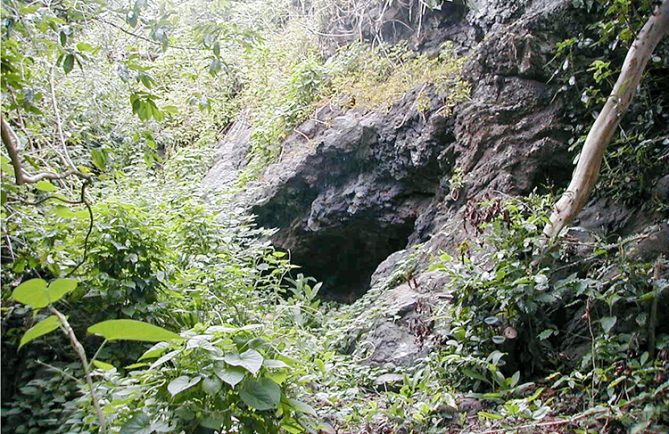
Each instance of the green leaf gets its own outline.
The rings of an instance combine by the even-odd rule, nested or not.
[[[114,369],[116,368],[111,364],[107,363],[97,360],[93,360],[92,362],[94,366],[105,371],[108,371]]]
[[[47,290],[52,304],[68,293],[73,291],[77,288],[78,282],[76,279],[68,278],[62,279],[57,279],[51,282]]]
[[[47,287],[47,282],[42,279],[31,279],[20,284],[12,293],[12,298],[21,303],[32,306],[35,309],[46,307],[49,303],[48,295],[46,291]]]
[[[176,106],[172,105],[166,105],[168,106],[163,106],[162,109],[163,112],[168,114],[173,115],[178,113],[178,109]]]
[[[67,74],[73,69],[75,58],[73,54],[67,54],[64,59],[63,62],[63,69],[66,75]]]
[[[99,49],[85,42],[80,42],[76,44],[77,50],[78,50],[82,52],[89,52],[95,54]]]
[[[34,309],[39,309],[54,303],[68,293],[77,288],[77,281],[74,279],[57,279],[51,282],[48,286],[45,280],[41,279],[30,279],[17,287],[12,294],[13,299],[27,305],[29,305]]]
[[[284,362],[280,360],[274,359],[265,359],[263,363],[263,366],[270,369],[276,369],[289,368],[289,365]]]
[[[211,76],[216,76],[219,71],[221,70],[221,66],[222,66],[221,62],[218,58],[214,57],[213,57],[209,65],[208,70]]]
[[[205,377],[202,383],[202,388],[205,393],[212,396],[218,393],[222,387],[222,382],[215,376],[210,377]]]
[[[288,401],[293,408],[299,412],[306,414],[308,414],[312,416],[317,417],[317,414],[313,407],[301,401],[289,398],[288,397]]]
[[[547,329],[543,331],[538,335],[538,339],[542,341],[548,339],[554,332],[554,330],[552,329]]]
[[[52,315],[36,324],[28,330],[26,332],[23,336],[20,341],[19,350],[25,345],[30,342],[55,330],[59,327],[60,323],[58,316]]]
[[[284,383],[288,377],[289,375],[287,371],[283,370],[279,371],[271,371],[266,373],[265,376],[280,385]]]
[[[224,382],[234,388],[235,386],[243,380],[246,374],[244,370],[239,368],[220,367],[220,366],[214,369],[215,374]]]
[[[489,325],[496,325],[501,323],[501,321],[499,318],[492,316],[484,318],[484,322]]]
[[[155,342],[166,341],[176,339],[182,339],[178,334],[157,326],[140,321],[125,319],[119,320],[110,320],[101,322],[89,327],[87,331],[91,334],[99,335],[110,341],[117,340],[129,340],[149,342]]]
[[[53,192],[57,191],[57,187],[48,181],[44,180],[43,180],[41,181],[40,181],[35,184],[35,188],[41,191],[46,192]]]
[[[268,378],[262,378],[257,381],[253,379],[248,379],[243,383],[239,393],[242,400],[247,405],[260,411],[276,409],[280,403],[281,395],[281,390],[278,384]]]
[[[128,370],[133,370],[142,367],[148,366],[148,363],[134,363],[123,367]]]
[[[171,395],[175,396],[179,393],[194,386],[201,381],[201,377],[197,377],[191,378],[187,376],[180,376],[171,381],[168,385],[167,388]]]
[[[181,353],[181,350],[174,350],[160,357],[160,358],[150,365],[150,369],[154,369],[159,366],[169,361],[170,361],[176,357]]]
[[[52,208],[52,213],[61,218],[72,218],[75,216],[75,212],[74,212],[67,207],[62,205],[57,205]]]
[[[137,24],[138,20],[138,15],[137,11],[134,10],[127,13],[126,17],[126,21],[130,26],[134,28]]]
[[[150,434],[154,431],[151,428],[151,422],[149,417],[143,413],[138,413],[129,420],[120,430],[120,434]]]
[[[471,378],[483,381],[487,383],[488,381],[483,375],[471,369],[467,368],[463,368],[462,371],[465,375]]]
[[[491,338],[492,342],[499,345],[505,342],[506,338],[503,336],[496,335]]]
[[[156,121],[160,122],[164,119],[164,115],[163,114],[158,107],[154,104],[151,106],[152,115]]]
[[[138,359],[139,361],[147,359],[161,356],[170,346],[167,342],[159,342],[153,346],[148,350]]]
[[[206,428],[217,431],[220,430],[223,425],[225,425],[228,420],[224,415],[220,414],[210,414],[200,421],[200,427]]]
[[[104,171],[106,166],[107,160],[107,156],[106,152],[100,149],[92,149],[91,154],[92,162],[99,170]]]
[[[239,366],[244,368],[252,374],[255,375],[259,371],[262,366],[263,362],[263,358],[261,354],[255,350],[250,349],[241,354],[229,354],[224,357],[224,361],[228,364],[232,366]]]
[[[155,82],[149,75],[145,74],[140,74],[139,79],[144,86],[148,89],[151,89],[153,85]]]
[[[477,413],[480,418],[495,420],[503,419],[503,416],[496,414],[491,413],[482,411],[481,411]]]
[[[600,322],[605,333],[609,333],[612,328],[613,328],[617,321],[617,317],[604,317],[600,319]]]

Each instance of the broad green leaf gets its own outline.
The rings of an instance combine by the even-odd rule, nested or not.
[[[103,150],[95,148],[91,150],[91,156],[92,162],[100,171],[104,171],[106,166],[107,160],[107,154]]]
[[[210,414],[200,421],[200,426],[204,428],[218,431],[225,424],[226,424],[230,417],[226,418],[223,414],[214,415]]]
[[[315,417],[317,416],[317,414],[313,407],[301,401],[289,398],[288,397],[288,402],[289,402],[291,406],[299,412],[311,415]]]
[[[481,374],[471,369],[467,368],[463,368],[462,371],[465,375],[471,378],[479,380],[486,382],[488,382],[488,380]]]
[[[605,333],[609,333],[612,328],[613,328],[617,321],[617,317],[604,317],[600,319],[600,322]]]
[[[497,317],[492,316],[484,318],[484,322],[489,325],[496,325],[501,323],[501,320]]]
[[[232,366],[239,366],[244,368],[254,375],[259,371],[262,366],[263,362],[263,358],[261,354],[255,350],[250,349],[240,354],[229,354],[224,357],[224,361],[228,364]]]
[[[553,334],[554,330],[552,329],[547,329],[543,331],[538,335],[538,339],[542,341],[547,339]]]
[[[19,349],[28,343],[57,329],[61,323],[56,315],[52,315],[36,324],[28,330],[26,332],[23,336],[20,341]]]
[[[173,115],[178,113],[178,109],[176,106],[172,105],[166,105],[168,106],[163,106],[162,109],[163,112],[168,114]]]
[[[503,416],[497,414],[481,411],[477,413],[480,418],[495,420],[503,419]]]
[[[275,382],[268,378],[262,378],[257,381],[253,379],[247,379],[242,385],[239,393],[241,398],[244,403],[251,407],[261,411],[270,410],[277,408],[280,402],[281,396],[281,391],[279,386]]]
[[[71,218],[75,216],[75,212],[74,212],[67,207],[62,205],[57,205],[52,208],[52,213],[61,218]]]
[[[265,374],[266,377],[269,378],[279,385],[283,384],[290,374],[284,370],[280,370],[282,371],[270,371]]]
[[[128,370],[133,370],[142,367],[148,366],[148,363],[134,363],[123,367]]]
[[[46,192],[53,192],[57,191],[57,187],[52,184],[51,182],[45,180],[41,180],[43,181],[40,181],[35,184],[35,188],[41,191]]]
[[[47,290],[51,304],[57,301],[61,298],[68,293],[73,291],[77,288],[78,282],[76,279],[66,278],[61,279],[57,279],[51,282],[48,287]]]
[[[105,371],[111,370],[116,368],[111,364],[107,363],[97,360],[93,360],[92,362],[94,366]]]
[[[155,342],[166,341],[176,339],[182,339],[179,335],[163,328],[147,323],[140,321],[125,319],[119,320],[110,320],[97,323],[87,329],[88,333],[97,335],[111,341],[116,340],[129,340],[149,342]]]
[[[169,343],[165,342],[160,342],[152,346],[152,347],[148,350],[138,359],[139,361],[147,359],[161,356],[169,347]]]
[[[51,282],[48,286],[45,280],[41,279],[31,279],[19,285],[12,293],[12,298],[24,304],[29,305],[34,309],[39,309],[47,306],[60,300],[63,296],[77,288],[77,281],[74,279],[57,279]]]
[[[173,359],[181,353],[181,350],[174,350],[162,356],[157,360],[155,362],[151,364],[150,369],[154,369],[159,366]]]
[[[66,75],[67,74],[73,69],[75,58],[73,54],[67,54],[64,59],[63,62],[63,69]]]
[[[222,387],[222,383],[220,379],[215,376],[210,377],[205,377],[202,383],[202,388],[205,393],[209,395],[215,395],[219,392]]]
[[[76,44],[77,50],[81,51],[82,52],[89,52],[95,54],[99,49],[85,42],[80,42]]]
[[[143,413],[138,413],[129,420],[120,430],[120,434],[150,434],[154,431],[151,428],[151,422],[149,417]]]
[[[47,282],[42,279],[31,279],[22,283],[13,291],[12,296],[13,299],[21,303],[32,306],[32,308],[37,309],[45,307],[49,304],[49,298],[47,292]]]
[[[280,360],[274,359],[265,359],[263,362],[263,366],[270,369],[276,369],[289,368],[289,365],[288,365],[284,362]]]
[[[645,352],[641,355],[640,360],[640,365],[643,366],[647,362],[649,358],[649,353],[647,352]]]
[[[180,376],[171,381],[168,385],[167,388],[171,395],[175,396],[179,393],[196,385],[201,381],[201,377],[197,377],[191,378],[187,376]]]
[[[235,386],[243,380],[246,374],[244,370],[240,368],[222,367],[219,366],[214,369],[215,374],[224,382],[234,388]]]
[[[541,395],[544,390],[544,388],[538,388],[533,394],[526,398],[524,399],[529,403],[530,403],[537,399]]]

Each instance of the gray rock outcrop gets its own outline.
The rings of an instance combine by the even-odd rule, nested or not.
[[[293,262],[302,266],[302,272],[324,282],[322,293],[326,297],[351,303],[372,288],[378,306],[384,306],[373,321],[363,321],[344,347],[345,352],[367,346],[369,363],[408,364],[425,353],[431,342],[420,335],[429,327],[429,307],[443,302],[443,277],[425,271],[432,255],[443,249],[450,250],[468,235],[462,231],[466,203],[473,199],[527,194],[546,185],[565,185],[571,177],[573,154],[568,151],[569,126],[547,68],[555,42],[566,38],[583,20],[568,0],[486,0],[468,14],[454,7],[429,16],[424,25],[434,34],[400,33],[417,49],[429,52],[446,40],[454,41],[457,50],[468,55],[464,76],[473,84],[470,101],[458,105],[448,117],[438,111],[444,97],[427,88],[431,108],[421,113],[416,108],[417,90],[409,92],[386,112],[322,108],[283,142],[281,159],[264,170],[248,201],[261,226],[279,228],[272,240],[276,246],[291,252]],[[223,185],[235,177],[241,163],[239,156],[249,138],[242,124],[233,127],[221,147],[222,158],[205,181],[211,185]],[[584,225],[603,207],[595,205],[583,213]],[[455,191],[450,182],[454,173],[465,174]],[[423,248],[412,254],[411,246],[421,243]],[[620,219],[631,218],[624,210],[619,211]]]

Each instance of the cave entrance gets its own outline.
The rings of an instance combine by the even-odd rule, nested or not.
[[[351,304],[369,289],[370,279],[377,266],[391,254],[406,247],[409,237],[413,230],[414,220],[400,224],[381,227],[378,221],[335,228],[314,233],[304,233],[291,249],[291,262],[302,267],[293,271],[293,276],[301,273],[323,282],[323,286],[319,293],[321,298]]]

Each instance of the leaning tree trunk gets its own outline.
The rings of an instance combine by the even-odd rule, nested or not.
[[[657,7],[634,41],[626,57],[619,77],[607,101],[588,134],[570,183],[566,191],[555,205],[549,222],[544,229],[545,236],[556,237],[560,232],[583,208],[597,180],[603,156],[607,146],[613,137],[622,117],[631,103],[641,79],[642,74],[656,46],[669,31],[669,0],[664,1]]]

